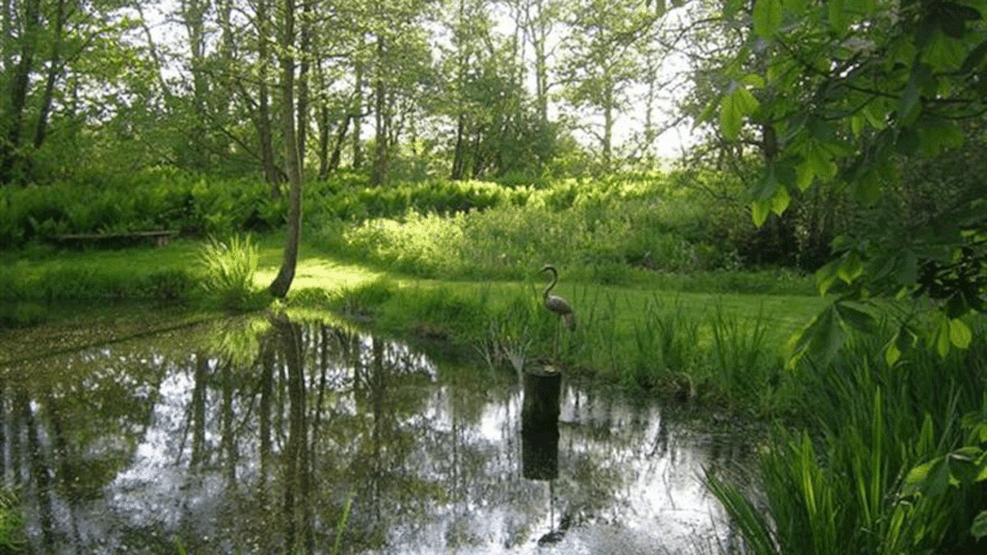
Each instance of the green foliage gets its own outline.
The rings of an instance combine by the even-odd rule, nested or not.
[[[936,2],[850,1],[809,3],[785,0],[757,0],[747,15],[737,2],[724,2],[724,15],[735,22],[751,23],[750,31],[722,68],[726,81],[718,102],[720,131],[728,140],[751,139],[761,146],[763,176],[751,188],[753,221],[760,227],[773,212],[784,225],[794,198],[837,195],[852,205],[854,218],[833,244],[834,254],[818,276],[823,293],[842,281],[841,301],[912,297],[933,301],[932,313],[917,316],[935,321],[934,326],[909,330],[941,353],[969,343],[961,318],[970,312],[984,312],[983,294],[987,285],[987,225],[983,197],[983,140],[987,73],[987,4],[982,0],[963,0]],[[806,329],[799,352],[838,350],[843,329],[861,319],[850,304],[837,304]],[[888,360],[894,360],[904,341],[888,352]]]
[[[613,279],[624,279],[623,265],[652,271],[685,272],[739,268],[745,263],[742,253],[760,250],[743,246],[751,241],[750,230],[737,226],[742,219],[705,190],[731,178],[711,172],[690,171],[668,174],[617,175],[595,180],[526,180],[504,184],[434,180],[371,188],[362,177],[346,173],[327,181],[309,182],[306,191],[306,236],[329,251],[425,276],[522,277],[530,266],[549,260],[567,264],[583,276],[602,275],[606,267],[614,271]],[[176,171],[157,170],[140,173],[125,179],[53,184],[46,187],[0,188],[0,232],[11,247],[24,246],[30,241],[67,233],[121,232],[160,229],[180,230],[183,234],[223,235],[250,230],[268,230],[283,225],[285,200],[271,200],[267,186],[260,181],[216,179]]]
[[[968,491],[987,479],[987,413],[981,411],[964,416],[962,423],[968,435],[963,446],[948,453],[914,467],[906,475],[902,494],[920,501],[927,498],[940,499],[956,488],[959,492]],[[987,535],[987,510],[981,510],[974,518],[970,528],[970,534],[978,542]],[[987,410],[987,399],[982,407]]]
[[[0,307],[0,328],[13,328],[31,326],[44,322],[47,317],[47,311],[44,306],[33,302],[8,302],[3,303]]]
[[[342,553],[341,546],[342,538],[348,522],[355,494],[351,493],[348,497],[336,525],[336,536],[331,553],[334,555],[339,555]]]
[[[384,217],[399,217],[411,211],[421,214],[432,213],[447,215],[474,210],[483,210],[502,203],[523,203],[529,192],[523,188],[500,187],[490,183],[474,181],[454,181],[430,180],[423,182],[396,183],[387,187],[370,187],[365,181],[346,177],[342,179],[312,184],[308,193],[309,198],[314,197],[319,200],[310,201],[311,212],[325,217],[353,221]]]
[[[23,548],[23,519],[19,511],[19,504],[17,496],[13,492],[0,487],[0,553],[11,554],[20,552]]]
[[[688,185],[695,181],[675,175],[618,176],[586,182],[565,179],[539,184],[544,188],[499,186],[492,184],[448,184],[440,191],[435,184],[355,191],[335,189],[317,214],[309,213],[307,237],[327,251],[422,276],[520,278],[546,260],[566,265],[579,275],[607,281],[605,273],[612,272],[612,279],[623,279],[627,267],[653,271],[694,272],[723,268],[736,269],[741,265],[733,240],[739,236],[720,227],[734,225],[709,197]],[[385,215],[351,224],[340,220],[340,216],[357,217],[351,207]]]
[[[332,301],[331,307],[349,317],[358,320],[373,316],[394,294],[396,286],[393,282],[383,279],[377,279],[351,289],[345,290]]]
[[[758,487],[764,499],[752,500],[710,472],[708,476],[713,492],[722,502],[755,553],[845,553],[847,544],[865,553],[970,552],[983,507],[982,491],[976,483],[982,470],[982,416],[987,408],[979,375],[987,345],[981,336],[966,353],[952,352],[944,362],[936,354],[916,350],[905,354],[899,367],[889,368],[883,363],[878,343],[868,335],[852,334],[847,349],[837,354],[829,365],[802,363],[794,370],[802,392],[797,413],[810,416],[807,428],[798,433],[779,426],[761,451]],[[963,413],[974,413],[975,418],[959,418]]]
[[[775,342],[784,332],[777,320],[724,299],[699,301],[592,286],[573,286],[565,279],[556,290],[576,307],[578,326],[573,333],[561,327],[557,317],[540,305],[540,284],[500,284],[457,286],[448,283],[437,286],[426,283],[403,285],[387,280],[379,280],[345,291],[329,301],[332,307],[359,322],[371,317],[378,329],[403,336],[436,339],[478,353],[489,366],[515,368],[555,357],[555,339],[558,334],[558,362],[573,370],[591,369],[603,378],[634,388],[765,415],[790,412],[799,385],[791,374],[782,373],[782,358]]]
[[[217,300],[221,307],[232,310],[242,310],[252,308],[258,301],[259,294],[253,281],[258,261],[258,248],[248,236],[234,236],[222,241],[212,237],[201,248],[198,255],[198,262],[205,274],[202,285],[206,292]]]
[[[761,313],[752,319],[743,319],[727,314],[718,306],[710,321],[712,336],[712,355],[709,362],[714,374],[713,381],[729,393],[730,401],[741,406],[753,407],[756,411],[768,412],[773,408],[774,398],[778,396],[781,385],[781,360],[769,340],[768,320]]]
[[[281,225],[284,212],[284,202],[270,201],[268,188],[260,180],[207,178],[199,175],[167,170],[147,170],[138,174],[109,179],[95,179],[71,182],[61,181],[42,186],[0,187],[0,240],[11,247],[16,247],[31,239],[49,239],[59,234],[105,233],[167,229],[196,234],[219,234],[245,230],[268,230]]]

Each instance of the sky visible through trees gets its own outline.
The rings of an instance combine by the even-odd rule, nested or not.
[[[498,48],[514,50],[512,63],[520,64],[518,83],[532,99],[537,94],[536,49],[544,50],[547,59],[548,117],[553,121],[562,121],[581,146],[596,154],[610,148],[620,152],[618,157],[680,157],[682,144],[692,144],[692,119],[683,118],[676,105],[687,91],[687,66],[680,41],[673,49],[660,46],[667,28],[683,26],[688,15],[684,7],[657,18],[652,9],[637,1],[586,4],[591,11],[608,4],[601,21],[584,21],[589,13],[579,11],[581,2],[526,0],[511,2],[450,1],[422,3],[413,19],[414,30],[428,46],[421,54],[431,58],[415,71],[440,73],[429,78],[446,79],[442,66],[455,56],[456,14],[459,5],[474,4],[474,23],[486,18],[486,27],[476,24],[467,40],[478,50],[465,61],[478,73],[477,64],[497,62],[492,52]],[[156,64],[160,85],[174,95],[196,92],[194,72],[205,71],[210,88],[220,94],[220,72],[228,72],[245,87],[256,86],[256,69],[218,65],[196,70],[191,56],[217,57],[223,48],[222,6],[231,5],[229,20],[234,28],[234,49],[240,52],[239,62],[255,55],[256,3],[167,0],[158,2],[125,3],[115,14],[131,24],[121,40]],[[338,100],[352,97],[357,71],[358,45],[339,40],[334,44],[323,44],[324,53],[313,52],[325,66],[334,66],[334,74],[314,86],[315,94]],[[321,34],[331,37],[353,34],[356,28],[369,25],[348,12],[344,2],[314,2],[312,10]],[[602,86],[599,77],[586,72],[595,64],[607,71],[608,59],[591,62],[595,50],[628,57],[617,61],[627,66],[618,96],[608,101],[593,100],[594,89]],[[447,140],[449,122],[434,114],[423,114],[423,127],[415,132],[438,141]],[[605,103],[617,108],[608,145],[603,145]],[[190,35],[189,15],[202,9],[202,36],[194,39]],[[604,29],[606,22],[630,21],[639,18],[636,29]],[[373,126],[373,106],[364,107],[360,124],[364,132]],[[544,44],[537,46],[534,26],[545,25]],[[272,5],[273,27],[279,27],[282,8]],[[190,54],[190,41],[199,40],[202,52]],[[373,28],[364,28],[364,40],[374,41]],[[363,90],[365,102],[371,98],[373,90]],[[374,3],[349,2],[355,6],[367,7]],[[449,97],[452,91],[428,91]],[[587,36],[596,40],[596,44],[584,44]],[[538,20],[538,10],[544,11],[543,21]],[[356,122],[352,121],[349,133],[353,134]]]

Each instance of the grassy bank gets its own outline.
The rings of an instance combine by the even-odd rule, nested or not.
[[[330,310],[384,333],[440,344],[462,355],[496,367],[509,368],[523,358],[530,363],[558,363],[573,371],[639,388],[763,414],[787,410],[790,385],[781,373],[784,339],[822,307],[822,298],[798,295],[737,293],[730,290],[791,290],[792,276],[779,280],[773,273],[707,272],[695,279],[708,281],[710,292],[700,292],[688,276],[635,269],[622,270],[619,284],[600,283],[580,274],[572,280],[565,275],[556,290],[574,305],[579,323],[575,331],[561,330],[553,316],[539,305],[544,276],[533,266],[521,280],[440,280],[387,271],[340,260],[308,244],[299,263],[291,296],[282,304],[295,309]],[[209,267],[201,263],[205,242],[185,239],[160,248],[138,247],[115,250],[65,251],[42,248],[6,254],[0,284],[14,311],[4,316],[9,326],[37,322],[56,315],[58,307],[81,302],[97,307],[133,301],[183,306],[190,311],[215,310],[214,295],[200,285],[208,282]],[[257,237],[257,269],[252,279],[252,290],[261,292],[274,276],[281,259],[281,236],[267,235]]]
[[[572,333],[562,328],[554,315],[541,308],[539,281],[490,283],[380,280],[348,291],[332,306],[357,318],[367,316],[384,329],[398,334],[455,342],[491,366],[512,367],[520,361],[558,363],[569,369],[637,388],[766,415],[788,410],[794,385],[783,371],[783,340],[820,307],[820,300],[812,297],[687,293],[577,283],[561,285],[556,291],[567,298],[575,308],[578,324]]]

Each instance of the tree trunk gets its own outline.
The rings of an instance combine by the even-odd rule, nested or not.
[[[294,0],[284,0],[284,24],[281,59],[282,77],[281,87],[282,93],[282,119],[287,171],[290,184],[290,188],[286,240],[282,263],[279,273],[269,287],[270,294],[278,299],[286,296],[295,275],[300,239],[302,212],[302,192],[303,178],[302,155],[298,147],[295,126],[294,99],[294,77],[295,65],[293,56],[295,5]]]
[[[309,78],[310,56],[304,54],[311,50],[312,2],[303,2],[299,50],[303,54],[299,67],[296,119],[297,147],[299,154],[299,164],[304,165],[304,158],[303,154],[306,150],[306,145],[308,126]]]
[[[207,170],[206,145],[206,134],[205,122],[207,118],[206,96],[208,86],[204,69],[205,59],[205,41],[204,16],[207,6],[204,0],[185,0],[182,4],[182,10],[188,35],[193,86],[192,99],[195,118],[191,123],[189,147],[189,155],[193,168],[197,170]]]
[[[233,0],[217,0],[218,17],[221,33],[221,40],[219,50],[219,58],[227,68],[235,68],[236,39],[232,26]],[[236,89],[236,78],[231,70],[227,70],[225,75],[221,79],[226,94],[222,95],[217,110],[219,114],[229,114],[233,97]]]
[[[258,92],[258,112],[256,116],[256,123],[260,145],[261,160],[265,177],[271,188],[271,197],[276,200],[281,198],[280,181],[280,174],[276,166],[273,143],[268,85],[269,54],[268,43],[269,36],[268,0],[257,0],[256,23],[258,38],[258,69],[259,73]]]
[[[336,171],[340,167],[342,146],[345,140],[349,125],[351,120],[357,121],[357,119],[348,114],[339,125],[333,149],[328,164],[328,171]]]
[[[604,84],[604,131],[602,143],[602,152],[603,170],[608,173],[611,170],[612,160],[612,141],[614,121],[614,86],[612,80],[608,78]]]
[[[3,115],[7,129],[6,141],[0,143],[0,183],[8,183],[13,180],[19,155],[18,151],[21,144],[21,136],[28,91],[40,27],[40,0],[25,0],[23,34],[19,37],[21,52],[11,82],[9,111]]]
[[[352,150],[352,169],[359,170],[363,165],[362,125],[364,64],[361,57],[361,53],[364,47],[364,40],[361,34],[356,63],[354,68],[355,78],[353,104],[351,114],[353,121]]]
[[[387,180],[387,161],[388,132],[387,128],[388,118],[386,112],[387,107],[385,82],[383,72],[385,44],[383,36],[377,36],[377,70],[375,90],[375,154],[373,170],[370,184],[377,186],[385,184]]]
[[[329,172],[329,147],[330,125],[330,112],[326,102],[323,100],[318,110],[317,126],[319,131],[318,148],[317,152],[319,160],[319,166],[317,176],[317,180],[325,180]]]
[[[66,11],[65,0],[58,0],[56,11],[56,18],[53,41],[51,45],[51,54],[45,87],[39,111],[33,144],[35,149],[39,149],[45,140],[47,133],[48,118],[50,114],[54,90],[58,75],[61,69],[61,46],[65,22],[67,15]]]
[[[465,176],[466,157],[465,153],[466,149],[465,128],[465,114],[460,113],[457,121],[456,142],[454,149],[454,155],[450,179],[454,180],[462,180]]]
[[[536,104],[539,117],[543,123],[548,121],[548,80],[546,47],[548,31],[548,23],[543,4],[543,0],[536,0],[537,13],[533,20],[530,15],[530,5],[526,7],[526,21],[528,26],[535,57]]]

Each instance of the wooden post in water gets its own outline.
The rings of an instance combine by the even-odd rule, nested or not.
[[[526,479],[537,480],[552,480],[558,477],[558,446],[559,438],[558,419],[560,412],[561,373],[549,366],[536,369],[527,369],[523,374],[524,397],[521,414],[522,424],[522,457],[523,475]]]

